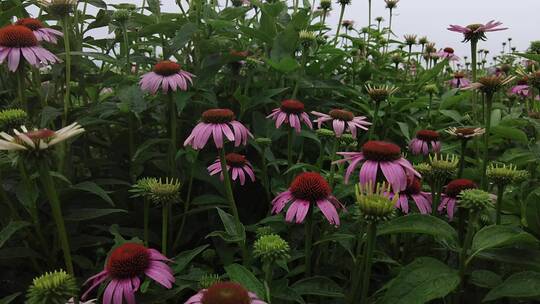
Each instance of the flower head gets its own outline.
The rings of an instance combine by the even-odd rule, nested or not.
[[[327,114],[315,111],[313,111],[310,113],[318,117],[314,122],[318,123],[318,128],[321,128],[323,123],[328,122],[332,122],[332,126],[336,137],[340,138],[347,129],[355,139],[357,135],[357,129],[368,130],[368,126],[372,124],[367,121],[365,116],[355,116],[352,112],[342,109],[333,109]]]
[[[384,0],[386,4],[386,8],[390,9],[391,10],[397,7],[397,5],[400,0]]]
[[[398,199],[398,195],[392,195],[392,189],[390,185],[384,182],[375,184],[370,182],[365,184],[358,184],[355,186],[356,204],[365,220],[370,221],[375,221],[386,220],[390,218],[394,215],[396,206]]]
[[[210,137],[212,135],[216,148],[223,148],[224,142],[224,137],[231,142],[234,142],[235,147],[242,145],[246,145],[248,137],[254,138],[249,130],[241,123],[236,120],[234,113],[229,109],[212,109],[205,111],[202,115],[201,120],[192,131],[188,138],[184,141],[184,147],[189,145],[198,150],[204,148]]]
[[[45,64],[59,62],[60,60],[53,54],[39,45],[37,37],[31,29],[26,26],[20,25],[8,25],[0,29],[0,64],[7,60],[8,68],[10,71],[15,72],[20,66],[21,57],[25,59],[31,66],[39,67]]]
[[[486,209],[494,203],[491,196],[488,192],[478,189],[466,189],[462,190],[458,196],[458,203],[459,207],[475,211],[480,211]]]
[[[280,213],[290,201],[291,203],[286,213],[286,222],[293,222],[296,218],[296,223],[302,223],[312,205],[317,205],[330,224],[339,226],[340,221],[337,209],[341,207],[341,203],[332,195],[330,186],[327,182],[320,174],[313,172],[305,172],[298,175],[292,182],[288,190],[277,195],[272,202],[273,207],[272,210],[273,213]]]
[[[439,89],[438,89],[437,85],[433,84],[427,84],[429,85],[425,85],[424,88],[423,88],[426,93],[431,94],[437,94],[439,93]]]
[[[437,55],[439,58],[448,59],[451,61],[458,61],[461,59],[456,55],[454,53],[454,49],[449,47],[446,47],[438,52]]]
[[[43,41],[56,44],[57,42],[57,37],[62,37],[63,33],[57,30],[50,28],[45,27],[43,23],[39,19],[31,18],[21,18],[14,24],[24,26],[28,28],[33,32],[35,36],[38,41]]]
[[[331,8],[332,3],[331,0],[321,0],[320,3],[320,8],[323,10],[330,10]]]
[[[43,7],[50,13],[58,17],[64,17],[70,14],[75,8],[77,4],[77,0],[38,0],[38,3]]]
[[[439,154],[436,154],[433,156],[430,155],[429,160],[431,168],[431,176],[441,181],[445,181],[449,178],[456,174],[458,163],[459,163],[458,158],[454,155],[448,155],[444,156]]]
[[[280,260],[285,260],[290,257],[289,253],[290,249],[289,244],[278,235],[276,234],[268,234],[260,237],[255,241],[254,246],[254,254],[256,257],[260,257],[262,261],[267,262],[274,262]]]
[[[154,65],[153,71],[145,74],[141,77],[139,84],[142,90],[147,91],[155,95],[161,86],[163,94],[172,91],[179,89],[185,92],[188,88],[188,84],[193,84],[192,78],[196,76],[181,69],[181,65],[175,62],[164,60],[166,61],[161,61]]]
[[[465,27],[457,25],[450,25],[448,30],[455,32],[462,33],[464,36],[464,42],[473,41],[483,40],[484,41],[488,39],[485,35],[486,32],[491,32],[505,30],[509,28],[503,28],[499,27],[503,23],[492,20],[485,24],[472,24]]]
[[[429,41],[427,37],[425,36],[423,36],[418,39],[418,44],[422,45],[423,46],[427,44],[428,42],[429,44]]]
[[[485,76],[480,78],[477,82],[473,83],[464,89],[476,89],[489,96],[491,96],[502,87],[508,84],[514,80],[515,76],[504,77],[500,75],[492,75],[490,76]]]
[[[205,289],[217,283],[221,282],[221,279],[219,275],[217,274],[204,274],[199,280],[199,286],[200,288]]]
[[[431,130],[420,130],[416,133],[416,137],[410,142],[409,147],[410,151],[415,155],[424,154],[422,155],[427,155],[431,152],[436,153],[440,153],[441,147],[440,136],[438,132]]]
[[[342,22],[342,26],[347,30],[352,30],[354,26],[354,20],[343,20]]]
[[[259,299],[255,293],[249,291],[239,284],[234,282],[217,282],[206,289],[202,289],[196,294],[187,300],[186,304],[265,304],[267,303]]]
[[[519,181],[525,180],[528,176],[528,172],[525,170],[518,170],[516,166],[511,164],[510,165],[502,164],[490,164],[487,170],[487,175],[488,179],[496,185],[500,187],[504,187],[512,183],[521,182]]]
[[[460,193],[464,190],[477,188],[477,185],[472,181],[468,179],[456,179],[447,184],[445,190],[444,194],[443,194],[441,203],[438,208],[439,212],[445,209],[450,220],[452,220],[455,212],[457,199]]]
[[[143,178],[138,180],[136,184],[132,186],[131,192],[135,193],[135,196],[141,196],[156,204],[161,205],[178,202],[180,193],[181,184],[178,179],[172,178],[171,179],[167,178],[164,180],[156,178]]]
[[[91,291],[107,280],[109,280],[103,296],[103,304],[122,304],[124,298],[127,303],[135,303],[135,293],[141,285],[141,277],[146,276],[166,288],[171,289],[175,280],[172,269],[165,263],[171,261],[155,249],[150,249],[136,243],[125,243],[112,250],[109,256],[104,270],[90,278],[86,281],[84,285],[90,284],[90,286],[82,296],[83,301],[88,296]]]
[[[447,132],[447,133],[456,137],[459,139],[464,140],[468,140],[473,138],[474,137],[482,135],[486,132],[484,128],[463,128],[451,127],[445,131]]]
[[[64,304],[71,298],[77,295],[79,291],[76,280],[70,275],[61,269],[60,271],[47,272],[39,277],[34,278],[32,284],[29,288],[26,296],[28,304],[39,304],[43,303],[54,304]]]
[[[234,153],[230,153],[225,156],[227,166],[227,170],[230,171],[231,177],[233,181],[239,180],[241,185],[244,185],[246,180],[246,176],[250,178],[253,183],[255,181],[255,177],[252,165],[246,158],[245,156],[240,154]],[[221,164],[219,156],[216,161],[211,165],[207,169],[210,175],[220,174],[220,179],[223,180],[223,174]]]
[[[0,110],[0,130],[8,131],[8,132],[17,127],[25,124],[28,116],[24,110],[18,109],[6,109],[4,110]]]
[[[471,84],[470,80],[466,78],[466,74],[464,72],[458,71],[459,72],[455,72],[452,79],[448,82],[450,86],[450,87],[455,88],[462,89],[460,88],[465,88],[471,85]]]
[[[430,193],[422,191],[422,187],[421,180],[417,178],[412,178],[410,182],[407,184],[407,188],[404,191],[397,193],[398,199],[396,203],[396,207],[402,210],[405,214],[409,213],[409,200],[413,199],[419,211],[423,214],[429,214],[431,211],[431,204],[432,198]]]
[[[392,143],[380,141],[368,141],[362,147],[362,152],[339,152],[336,154],[344,156],[344,159],[334,162],[339,163],[348,162],[349,164],[345,174],[345,183],[348,183],[350,176],[356,167],[362,162],[362,164],[359,175],[360,183],[365,184],[369,183],[376,184],[379,171],[382,171],[382,175],[395,191],[401,191],[406,188],[408,179],[414,176],[421,177],[408,161],[402,157],[400,147]]]
[[[375,103],[379,103],[387,100],[390,96],[396,92],[397,92],[398,88],[389,85],[373,86],[367,83],[366,88],[367,92],[370,97]]]
[[[288,124],[295,129],[298,134],[301,130],[301,121],[312,130],[313,127],[308,115],[305,111],[303,103],[297,100],[293,99],[282,100],[280,107],[273,110],[271,114],[266,117],[276,121],[275,122],[276,128],[280,128],[283,123]]]
[[[417,35],[411,34],[407,34],[405,35],[404,36],[405,44],[409,46],[412,46],[416,44],[417,42]]]
[[[85,130],[76,122],[57,131],[53,131],[48,129],[36,129],[30,132],[25,126],[21,126],[20,131],[16,129],[13,130],[14,134],[13,136],[4,132],[0,132],[0,150],[17,151],[32,151],[37,152],[48,149],[50,147],[56,144],[64,141],[84,132]]]

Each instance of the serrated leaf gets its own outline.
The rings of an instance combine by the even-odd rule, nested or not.
[[[491,271],[487,270],[474,270],[471,275],[470,279],[470,283],[483,288],[493,288],[498,285],[502,283],[502,281],[501,277],[497,274]]]

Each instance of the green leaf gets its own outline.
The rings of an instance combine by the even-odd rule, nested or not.
[[[18,297],[21,293],[19,292],[12,294],[8,296],[4,297],[0,299],[0,304],[8,304],[10,303]]]
[[[507,278],[504,282],[491,290],[482,301],[484,302],[491,301],[505,297],[512,298],[527,298],[540,297],[540,272],[528,271],[517,273]]]
[[[215,231],[207,235],[207,237],[216,236],[220,237],[224,240],[228,242],[240,242],[245,241],[246,236],[245,233],[245,227],[241,223],[237,224],[233,216],[227,213],[220,208],[216,208],[226,231]]]
[[[65,217],[65,221],[82,221],[94,219],[105,216],[115,213],[128,213],[128,211],[123,209],[102,209],[84,208],[79,209],[75,209],[68,213]]]
[[[172,266],[174,273],[178,273],[184,270],[187,265],[190,264],[193,259],[207,248],[210,245],[204,245],[194,249],[182,252],[172,259],[176,262]]]
[[[339,285],[330,279],[325,277],[319,276],[307,278],[301,280],[294,283],[291,287],[295,292],[301,295],[311,295],[327,297],[339,298],[344,297],[342,289]]]
[[[537,189],[528,195],[525,201],[526,206],[525,211],[526,224],[529,229],[537,235],[535,236],[540,236],[540,189]]]
[[[11,221],[9,224],[0,231],[0,248],[19,230],[26,227],[30,226],[30,223],[29,223],[25,221]]]
[[[470,260],[477,254],[484,250],[494,248],[506,247],[514,245],[518,243],[534,243],[539,242],[533,236],[517,227],[500,225],[492,225],[483,228],[474,235],[471,251],[473,252],[469,258]]]
[[[171,54],[176,53],[180,49],[184,47],[191,39],[193,35],[197,32],[198,28],[196,24],[191,22],[188,22],[181,27],[176,33],[175,37],[171,41],[168,47],[168,53]]]
[[[529,54],[519,53],[517,55],[525,58],[531,60],[535,61],[540,63],[540,54]]]
[[[224,267],[227,274],[232,281],[239,283],[247,289],[257,294],[258,297],[262,299],[265,297],[265,289],[263,283],[257,279],[253,273],[243,266],[238,264],[232,264]]]
[[[497,274],[491,271],[487,270],[474,270],[471,275],[470,279],[470,283],[471,283],[479,287],[486,288],[493,288],[498,285],[502,283],[502,281],[501,277]]]
[[[69,53],[72,56],[79,56],[90,57],[94,59],[95,60],[100,60],[106,62],[115,64],[117,63],[116,59],[108,55],[100,53],[94,52],[85,52],[73,51]],[[65,56],[65,53],[61,53],[57,55],[64,56]]]
[[[98,185],[96,183],[88,181],[87,181],[74,185],[71,186],[72,190],[73,189],[85,191],[93,194],[101,198],[112,206],[116,206],[106,191]]]
[[[282,58],[277,62],[271,59],[267,59],[267,63],[273,68],[282,73],[290,73],[299,68],[299,65],[297,61],[291,57],[287,56]]]
[[[521,130],[513,127],[503,126],[499,125],[491,128],[491,133],[500,137],[511,140],[526,144],[528,143],[528,139],[526,133]]]
[[[459,112],[454,110],[446,110],[440,109],[439,112],[445,116],[446,116],[452,119],[457,122],[460,122],[463,118]]]
[[[378,235],[405,233],[412,233],[427,234],[439,239],[446,241],[449,245],[453,245],[457,244],[457,232],[447,222],[439,218],[430,215],[416,214],[411,214],[409,215],[395,218],[381,225],[378,229]]]
[[[458,271],[451,268],[436,259],[428,257],[420,257],[402,268],[398,276],[394,279],[386,286],[387,290],[379,304],[422,304],[445,296],[454,290],[458,285],[460,281]]]

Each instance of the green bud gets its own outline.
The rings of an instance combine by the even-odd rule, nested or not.
[[[4,131],[9,133],[15,128],[17,128],[26,123],[28,115],[24,110],[18,109],[8,109],[0,111],[0,131]]]
[[[524,180],[528,177],[528,172],[525,170],[518,170],[516,166],[511,164],[510,165],[502,164],[499,165],[495,164],[491,164],[487,170],[487,176],[489,180],[493,183],[498,186],[502,186],[503,187],[513,183],[517,183]]]
[[[171,179],[167,178],[163,181],[162,179],[152,178],[144,178],[139,180],[138,180],[136,184],[132,186],[130,192],[134,193],[134,196],[141,196],[156,204],[165,204],[177,202],[179,200],[180,190],[181,185],[178,179],[172,178]]]
[[[438,178],[441,182],[452,177],[456,174],[457,169],[459,160],[455,155],[446,155],[446,157],[439,154],[435,154],[434,156],[430,155],[429,157],[430,163],[432,170],[432,174],[433,178]]]
[[[429,84],[424,86],[424,91],[429,94],[438,94],[439,91],[437,85],[433,84]]]
[[[71,298],[77,295],[79,291],[75,278],[68,274],[64,270],[48,272],[38,277],[33,279],[32,285],[29,288],[26,296],[28,304],[40,304],[44,303],[51,304],[64,304]]]
[[[267,262],[272,262],[280,260],[286,260],[291,256],[289,255],[290,249],[289,244],[278,235],[276,234],[262,235],[254,244],[254,256],[259,257],[262,261]]]
[[[199,280],[199,288],[202,289],[206,289],[215,284],[221,282],[220,276],[216,274],[204,274]]]
[[[256,232],[257,238],[268,235],[273,234],[275,233],[271,226],[263,226],[262,227],[258,227],[256,228]]]
[[[124,24],[128,22],[131,16],[131,11],[130,11],[126,9],[119,9],[115,11],[114,11],[112,15],[112,19],[116,22],[121,23],[119,24]]]
[[[492,198],[489,193],[479,189],[468,189],[466,190],[462,190],[458,196],[458,206],[462,208],[469,209],[475,211],[480,211],[486,209],[493,204]]]
[[[361,213],[366,221],[382,221],[390,219],[395,213],[395,205],[398,199],[398,195],[395,195],[390,199],[391,187],[389,184],[383,182],[375,185],[371,183],[365,184],[357,184],[355,188],[356,203]]]

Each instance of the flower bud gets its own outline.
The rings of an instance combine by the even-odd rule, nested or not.
[[[0,111],[0,131],[2,131],[10,133],[13,129],[25,124],[28,116],[24,110],[18,109],[7,109]]]
[[[528,176],[528,172],[524,170],[519,170],[513,165],[507,165],[503,164],[499,165],[495,164],[491,164],[487,170],[487,176],[490,181],[496,185],[500,187],[504,187],[510,184],[519,182],[526,179]]]
[[[356,203],[362,215],[366,221],[382,221],[391,218],[395,213],[395,206],[399,196],[397,195],[391,195],[391,186],[386,183],[378,183],[374,186],[371,182],[366,184],[357,184],[355,188]]]
[[[199,280],[199,285],[200,289],[206,289],[211,286],[217,283],[221,282],[220,276],[217,274],[203,274]]]
[[[289,255],[290,249],[289,244],[278,235],[276,234],[268,234],[260,237],[254,244],[254,256],[259,257],[264,262],[272,262],[280,260],[286,260],[291,256]]]
[[[480,211],[486,209],[494,203],[489,193],[479,189],[465,189],[467,190],[462,190],[458,196],[458,206],[462,208],[468,209],[474,211]]]
[[[52,304],[64,304],[71,298],[77,295],[79,290],[75,278],[61,270],[59,271],[48,272],[38,277],[34,278],[32,284],[29,288],[27,294],[27,304],[39,304],[43,303]]]

